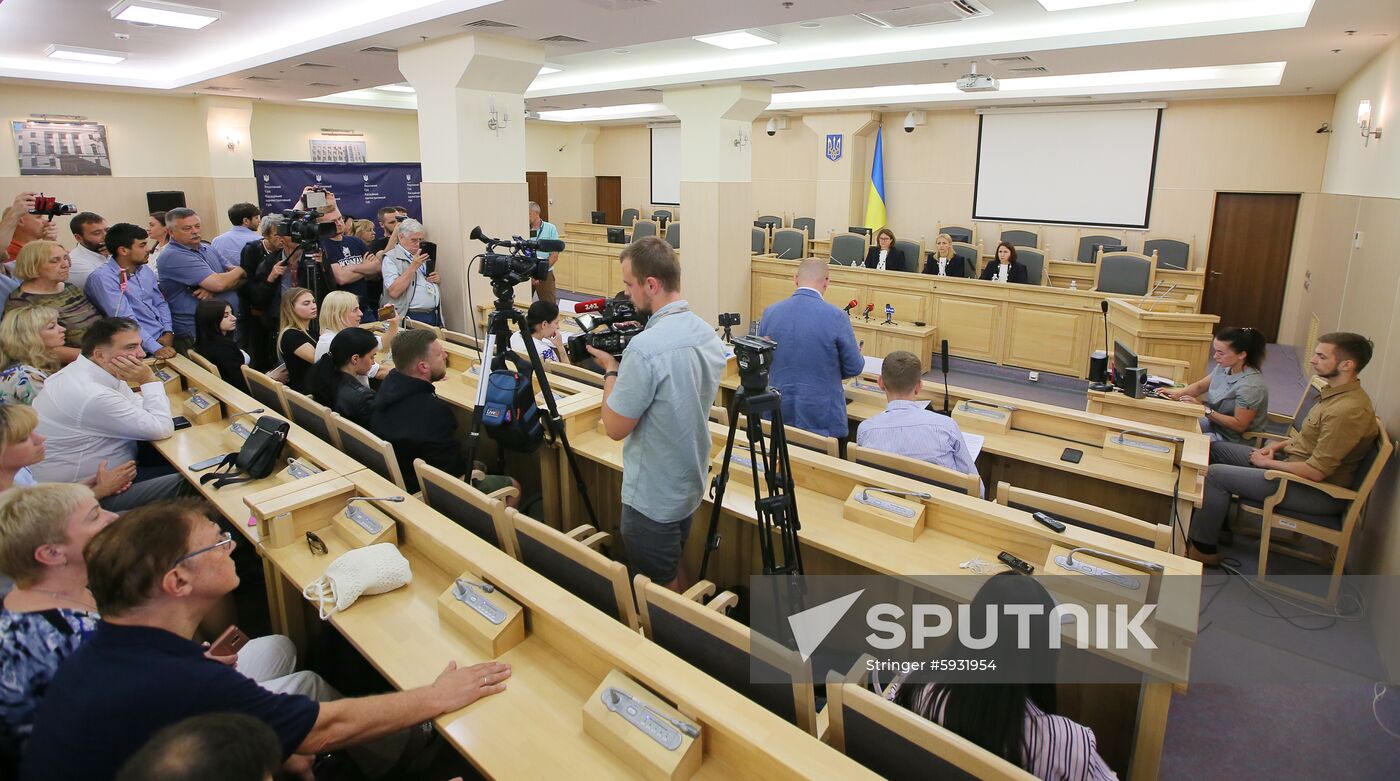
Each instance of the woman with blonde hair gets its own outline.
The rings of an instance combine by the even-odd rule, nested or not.
[[[375,236],[374,223],[367,219],[358,219],[353,221],[352,235],[364,242],[367,246],[375,240]]]
[[[102,316],[80,288],[68,282],[71,264],[67,251],[58,242],[39,240],[25,245],[17,258],[14,271],[21,284],[10,296],[6,307],[8,311],[36,305],[49,307],[58,311],[58,320],[66,330],[64,345],[56,349],[56,353],[61,363],[66,365],[78,357],[83,336],[88,328]]]
[[[318,308],[311,290],[300,287],[293,287],[285,290],[280,299],[280,329],[277,340],[277,351],[287,370],[287,385],[300,393],[308,393],[307,378],[308,372],[315,360],[315,339],[311,334],[310,330],[318,315]]]
[[[64,345],[65,328],[59,323],[59,311],[47,306],[31,306],[9,311],[0,321],[0,404],[13,404],[28,405],[39,395],[48,376],[60,368],[57,350]]]
[[[35,485],[36,481],[30,472],[29,467],[45,459],[45,438],[36,432],[39,416],[30,406],[7,404],[0,406],[0,492],[19,486]],[[97,473],[80,483],[91,489],[99,499],[118,494],[129,488],[136,475],[135,460],[107,469],[107,461],[100,462]]]
[[[320,331],[313,358],[317,360],[329,353],[332,341],[337,333],[346,328],[358,327],[362,320],[362,313],[357,296],[346,291],[336,291],[327,295],[322,303],[319,321]],[[391,343],[398,330],[398,317],[390,317],[387,322],[387,329],[382,338],[376,337],[380,351],[386,343]],[[369,379],[383,379],[389,370],[376,362],[371,365],[368,374],[359,375],[359,379],[367,385]]]

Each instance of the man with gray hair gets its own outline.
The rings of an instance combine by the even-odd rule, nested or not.
[[[529,215],[530,237],[536,239],[547,239],[556,240],[560,237],[556,226],[551,223],[542,220],[540,204],[531,200],[528,205],[529,209]],[[551,269],[550,273],[545,280],[531,280],[538,300],[557,303],[556,281],[552,269],[558,257],[551,257],[551,252],[538,252],[537,258],[549,260]]]
[[[277,364],[275,341],[278,329],[280,286],[267,282],[267,276],[258,277],[257,272],[267,258],[280,252],[281,248],[278,232],[285,220],[280,214],[270,214],[261,219],[259,226],[260,239],[245,244],[241,250],[239,264],[249,278],[240,297],[243,308],[240,313],[240,330],[243,334],[251,365],[255,370],[267,372]]]
[[[236,312],[240,307],[237,289],[243,285],[247,274],[238,264],[226,266],[202,239],[200,217],[193,209],[181,207],[167,211],[166,222],[170,243],[161,255],[158,273],[160,288],[171,310],[177,350],[188,348],[193,342],[195,334],[194,315],[198,301],[216,297],[228,302]]]
[[[381,271],[384,289],[381,305],[393,305],[400,316],[406,316],[413,320],[440,327],[442,323],[440,312],[440,274],[434,269],[429,269],[430,256],[422,247],[425,231],[423,224],[410,218],[400,221],[395,231],[396,245],[386,253],[381,262]]]

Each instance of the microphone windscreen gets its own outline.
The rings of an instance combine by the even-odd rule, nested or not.
[[[566,245],[564,241],[556,239],[538,239],[538,251],[554,253],[565,251]]]
[[[483,234],[480,226],[475,226],[469,234],[469,238],[473,240],[480,241],[483,239]]]
[[[1109,307],[1109,303],[1107,299],[1103,299],[1101,302],[1101,311],[1103,314],[1107,314]]]
[[[598,298],[577,303],[574,308],[575,313],[586,313],[602,311],[606,307],[607,299],[603,298]]]
[[[949,364],[948,341],[943,339],[940,346],[941,372],[946,375],[949,370]]]

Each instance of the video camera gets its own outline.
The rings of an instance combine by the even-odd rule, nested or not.
[[[765,337],[743,335],[733,339],[732,344],[734,348],[742,387],[750,393],[761,393],[767,390],[772,359],[777,343]]]
[[[576,320],[585,333],[567,342],[567,352],[571,361],[577,363],[591,357],[586,348],[590,347],[620,358],[632,339],[644,330],[645,318],[639,314],[634,303],[624,297],[597,302],[589,302],[599,307],[594,312],[577,315]],[[606,326],[604,331],[596,330]],[[583,304],[580,309],[589,305]]]
[[[321,239],[329,238],[335,234],[336,227],[333,222],[316,222],[319,215],[316,211],[286,210],[281,213],[282,221],[278,228],[278,235],[293,238],[301,247],[305,255],[319,252]]]
[[[511,287],[531,279],[544,280],[550,275],[549,260],[536,258],[536,252],[559,252],[565,250],[565,244],[562,240],[540,239],[526,239],[516,236],[509,240],[496,239],[486,236],[478,225],[471,232],[469,238],[485,243],[487,247],[480,264],[480,273],[493,281],[493,286]],[[494,251],[501,247],[508,249],[509,255]]]
[[[58,203],[56,197],[40,195],[35,196],[33,208],[28,212],[32,215],[54,217],[76,214],[78,210],[75,204],[67,203]]]

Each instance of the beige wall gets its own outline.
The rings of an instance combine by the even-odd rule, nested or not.
[[[595,176],[621,176],[621,200],[623,208],[640,208],[647,214],[653,206],[650,202],[650,132],[646,125],[602,126],[595,147]]]
[[[251,126],[253,159],[270,161],[310,161],[310,139],[327,139],[365,141],[368,162],[416,162],[420,160],[417,115],[413,112],[361,110],[332,108],[314,104],[291,105],[254,102]],[[340,139],[322,134],[321,128],[352,130],[364,135]]]
[[[597,156],[596,143],[601,134],[595,126],[558,124],[532,121],[526,124],[526,171],[542,171],[548,175],[549,207],[549,220],[559,226],[570,221],[587,221],[595,202],[594,174]]]
[[[1326,174],[1323,186],[1324,192],[1400,199],[1400,147],[1393,134],[1400,132],[1396,123],[1400,116],[1400,40],[1391,45],[1353,77],[1338,93],[1333,115]],[[1385,130],[1383,138],[1364,140],[1356,121],[1358,105],[1362,99],[1371,101],[1372,127]]]

